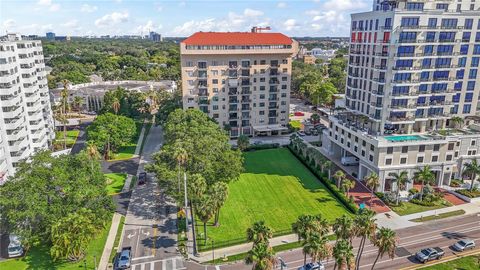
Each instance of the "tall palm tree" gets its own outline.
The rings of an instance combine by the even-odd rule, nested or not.
[[[302,215],[298,217],[296,222],[292,224],[292,230],[298,237],[298,241],[307,239],[306,238],[308,233],[314,230],[314,221],[312,216],[310,215]]]
[[[345,174],[342,170],[338,170],[333,176],[333,177],[336,181],[337,183],[337,187],[340,188],[342,184],[342,182],[346,179],[346,175]]]
[[[252,270],[273,270],[276,264],[275,257],[275,253],[268,243],[262,243],[254,244],[251,249],[248,253],[245,259],[245,264],[253,264]]]
[[[229,185],[224,182],[216,182],[211,186],[210,191],[212,202],[215,212],[214,226],[218,226],[219,224],[219,215],[221,207],[224,205],[228,196],[228,186]]]
[[[115,97],[112,104],[112,108],[116,115],[117,114],[118,114],[119,111],[121,106],[119,99],[116,97]]]
[[[79,96],[75,96],[73,100],[73,107],[78,111],[80,111],[80,109],[83,104],[84,100],[83,98]]]
[[[329,247],[328,240],[325,236],[323,236],[318,233],[312,233],[306,240],[302,250],[304,254],[306,254],[310,255],[312,262],[315,262],[324,260],[330,257],[331,256]],[[305,266],[306,262],[304,262]]]
[[[316,214],[318,215],[313,216],[314,226],[314,231],[322,236],[323,236],[327,235],[330,231],[330,226],[327,220],[323,218],[321,214]]]
[[[92,142],[87,142],[86,150],[87,155],[91,162],[91,168],[93,172],[94,166],[94,162],[97,162],[101,157],[101,156],[96,145]]]
[[[378,175],[374,172],[372,172],[372,173],[365,177],[364,179],[366,186],[370,188],[371,190],[371,194],[370,199],[374,198],[373,197],[373,194],[376,189],[380,184]]]
[[[373,270],[377,262],[380,257],[384,257],[383,256],[386,252],[390,258],[393,259],[395,255],[395,250],[397,246],[397,240],[395,231],[392,230],[388,228],[381,227],[377,232],[374,238],[373,244],[378,248],[378,251],[377,256],[373,264],[371,269]]]
[[[406,188],[406,184],[410,182],[411,182],[408,178],[408,173],[407,171],[403,171],[399,173],[390,173],[389,175],[393,177],[393,182],[396,183],[396,205],[400,204],[399,203],[400,192],[401,190]]]
[[[67,145],[66,146],[67,140],[66,141],[67,133],[67,126],[68,120],[67,116],[68,104],[68,98],[69,94],[68,89],[69,81],[65,79],[63,81],[62,79],[63,88],[60,93],[62,106],[61,108],[63,116],[62,115],[63,123],[63,133],[64,149],[66,149]]]
[[[480,175],[480,163],[479,165],[476,159],[473,159],[471,162],[464,165],[465,167],[463,173],[463,175],[467,175],[470,177],[471,181],[470,191],[472,191],[473,190],[475,185],[474,185],[478,175]]]
[[[360,264],[360,262],[366,241],[374,235],[376,230],[376,222],[375,224],[376,219],[374,218],[375,212],[368,209],[364,209],[355,217],[354,221],[356,229],[356,233],[358,237],[361,237],[359,248],[357,255],[356,262],[357,268]]]
[[[345,179],[342,183],[342,187],[345,192],[346,192],[347,196],[348,198],[349,196],[349,191],[354,188],[356,184],[355,181],[353,181],[349,179]]]
[[[204,232],[204,245],[206,245],[207,239],[207,229],[206,225],[208,221],[212,218],[215,212],[215,210],[212,202],[210,196],[206,195],[201,198],[197,204],[196,211],[195,211],[200,220],[203,222]]]
[[[336,270],[337,264],[339,269],[343,269],[345,267],[350,270],[350,269],[354,268],[354,258],[353,249],[352,245],[350,245],[349,241],[344,239],[340,239],[339,241],[338,239],[333,249],[333,257],[335,261],[334,270],[335,268]]]
[[[454,125],[455,127],[459,127],[462,128],[464,123],[464,119],[462,117],[456,116],[450,119],[451,122],[455,124]]]
[[[247,229],[247,241],[255,243],[254,244],[254,245],[259,243],[262,242],[268,242],[268,239],[272,238],[273,234],[272,229],[266,225],[264,221],[257,221],[251,227]]]
[[[327,159],[323,164],[324,168],[327,168],[328,176],[328,180],[332,179],[331,178],[331,171],[333,166],[333,162]]]
[[[348,240],[352,245],[352,241],[355,235],[353,219],[351,217],[344,214],[340,217],[336,219],[332,227],[333,231],[337,238],[338,239],[343,239]]]
[[[426,184],[430,184],[434,182],[435,180],[435,176],[431,170],[429,165],[426,165],[422,168],[418,168],[414,175],[414,177],[416,180],[421,182],[420,200],[422,201],[423,200],[424,186]]]

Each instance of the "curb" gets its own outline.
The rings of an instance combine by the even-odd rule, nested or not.
[[[403,268],[401,268],[401,270],[420,269],[422,269],[426,267],[440,264],[458,259],[466,257],[475,255],[480,254],[480,250],[477,250],[479,249],[468,252],[460,253],[456,254],[446,257],[445,258],[432,263],[427,263],[422,266],[420,266],[416,265]]]

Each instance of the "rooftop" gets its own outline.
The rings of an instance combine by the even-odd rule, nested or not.
[[[232,46],[241,45],[290,45],[294,42],[290,38],[283,34],[279,33],[263,33],[241,32],[197,32],[183,41],[184,44],[189,45],[228,45]]]

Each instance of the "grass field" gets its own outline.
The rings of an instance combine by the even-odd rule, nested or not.
[[[67,148],[69,148],[73,146],[73,143],[74,145],[79,134],[79,130],[67,130],[66,143],[67,141]],[[54,146],[56,150],[60,150],[63,149],[64,140],[63,139],[63,131],[56,131],[55,134]]]
[[[480,269],[480,255],[472,255],[474,256],[469,256],[461,258],[444,263],[439,264],[423,268],[420,269],[424,270],[455,270],[459,269],[464,270],[476,270]]]
[[[50,258],[49,247],[43,246],[38,246],[30,249],[24,257],[0,262],[0,269],[5,270],[14,270],[37,269],[75,270],[84,269],[84,260],[76,263],[64,262],[55,262]],[[87,255],[85,259],[87,269],[95,269],[94,264],[95,258],[98,266],[101,257],[111,224],[111,220],[109,219],[108,223],[104,229],[96,235],[95,239],[91,241],[87,249]]]
[[[118,160],[129,159],[133,157],[138,141],[141,131],[143,124],[143,122],[135,122],[136,126],[136,133],[135,135],[129,143],[119,148],[117,152],[112,160]]]
[[[216,247],[237,244],[245,241],[246,229],[256,221],[263,220],[278,234],[285,234],[290,233],[292,223],[302,214],[321,214],[330,221],[348,212],[346,208],[330,194],[319,180],[298,160],[292,155],[288,149],[280,148],[245,153],[245,171],[238,181],[231,182],[228,199],[220,213],[220,227],[208,226],[207,233],[209,238],[214,239]],[[197,231],[199,235],[199,239],[203,237],[203,224],[197,220]],[[204,241],[198,240],[200,248]],[[210,248],[209,242],[205,248]]]
[[[111,173],[107,174],[104,175],[107,179],[107,191],[109,195],[111,195],[119,193],[123,189],[127,175],[124,173]]]
[[[403,202],[401,206],[390,206],[391,209],[401,216],[416,213],[432,210],[439,209],[447,207],[452,206],[452,204],[444,200],[444,204],[440,204],[432,206],[424,206],[408,202]]]

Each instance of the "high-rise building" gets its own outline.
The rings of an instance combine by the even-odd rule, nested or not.
[[[51,32],[47,32],[46,35],[46,39],[51,40],[55,40],[56,38],[56,37],[55,33]]]
[[[152,32],[149,33],[149,39],[155,42],[162,42],[162,37],[161,35],[157,33],[152,31]]]
[[[0,159],[0,183],[15,172],[15,168],[18,162],[31,156],[35,151],[48,148],[55,135],[45,68],[41,41],[24,39],[14,33],[0,38]]]
[[[298,50],[297,42],[280,33],[230,32],[226,33],[218,32],[198,32],[184,40],[180,45],[182,78],[183,105],[184,109],[193,108],[198,108],[213,118],[223,127],[229,129],[231,137],[236,137],[242,134],[249,135],[265,134],[272,135],[279,134],[287,130],[288,123],[292,57]]]
[[[330,129],[323,132],[323,149],[331,155],[345,163],[358,160],[359,164],[357,175],[359,179],[375,171],[381,179],[380,191],[396,189],[390,174],[407,171],[411,180],[416,170],[428,164],[435,175],[435,185],[449,185],[452,178],[461,178],[464,164],[480,157],[480,123],[479,110],[480,76],[478,72],[480,60],[480,1],[404,1],[382,1],[374,0],[373,11],[353,14],[351,18],[351,35],[345,108],[338,110],[330,118]]]

